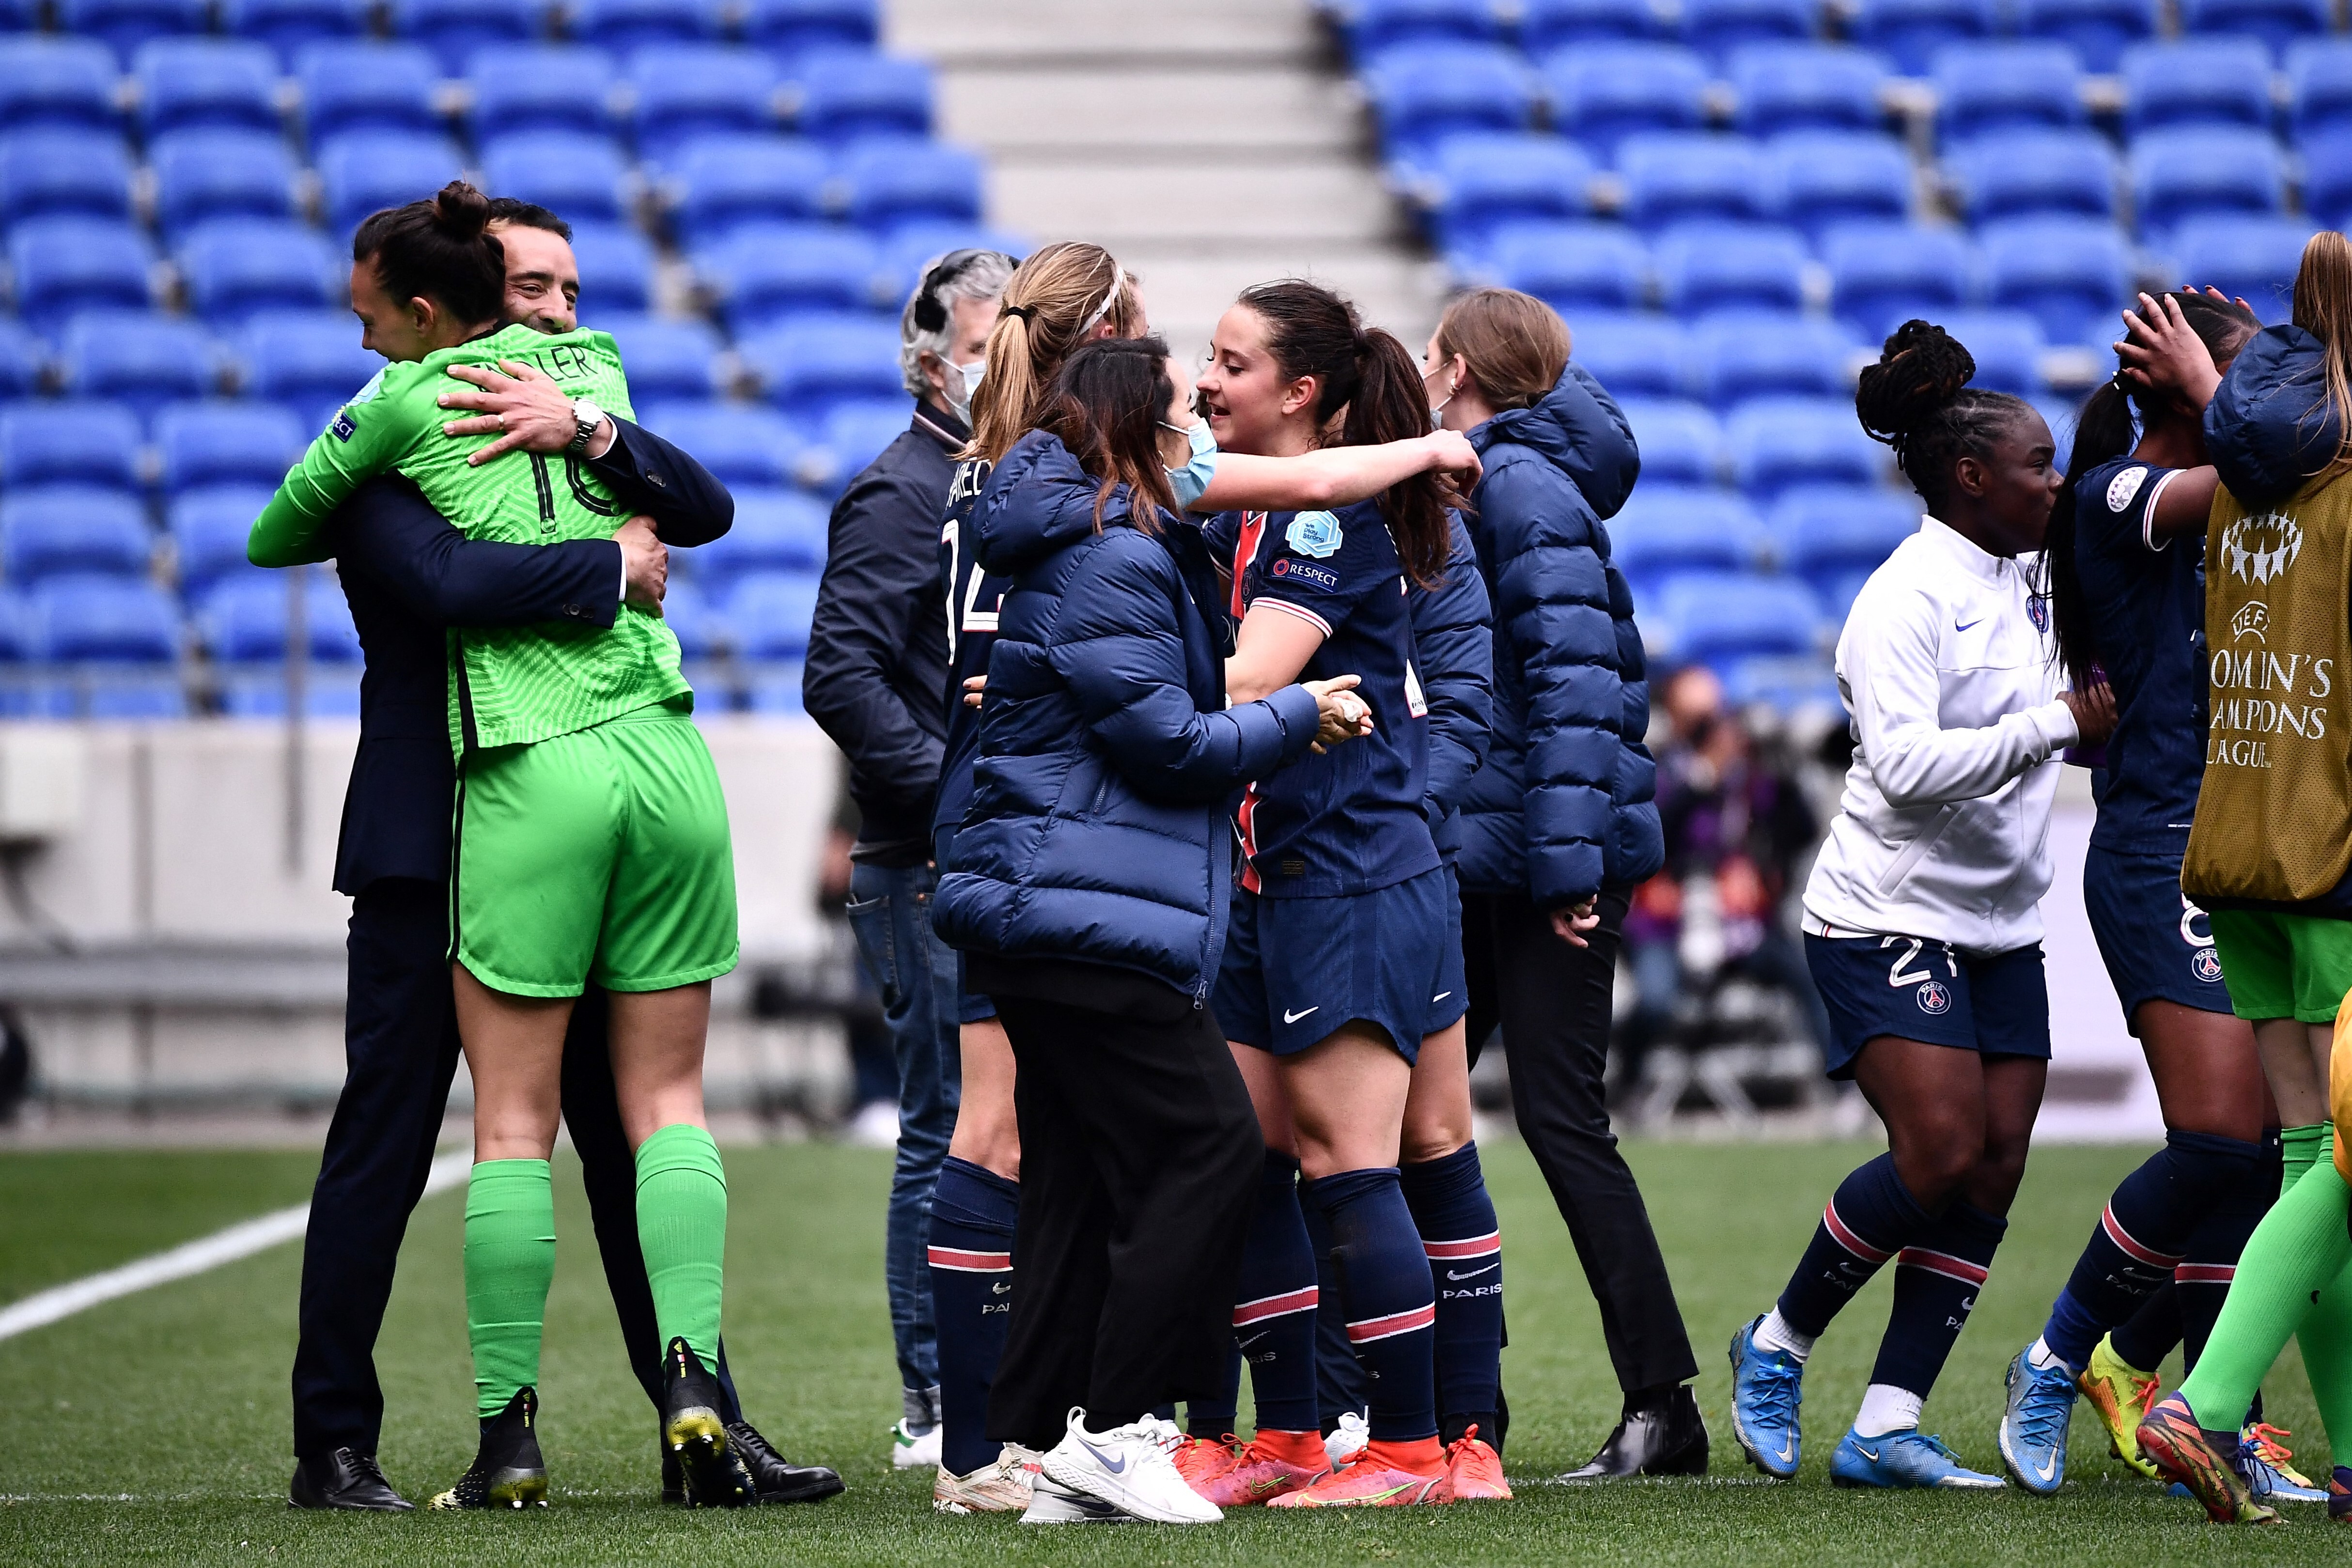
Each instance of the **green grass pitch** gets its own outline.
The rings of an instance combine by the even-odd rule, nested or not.
[[[1766,1484],[1740,1460],[1727,1433],[1726,1340],[1775,1293],[1835,1180],[1868,1152],[1860,1146],[1631,1145],[1699,1353],[1699,1394],[1717,1442],[1706,1479],[1595,1490],[1545,1480],[1587,1456],[1613,1421],[1617,1399],[1592,1307],[1566,1234],[1524,1149],[1497,1144],[1486,1157],[1507,1241],[1514,1503],[1304,1517],[1238,1512],[1219,1527],[1023,1529],[1007,1518],[938,1518],[928,1506],[929,1477],[888,1470],[885,1433],[898,1403],[878,1264],[887,1155],[819,1146],[732,1148],[728,1340],[750,1414],[788,1453],[835,1465],[850,1490],[823,1506],[700,1514],[658,1505],[652,1414],[624,1368],[576,1179],[558,1165],[560,1253],[541,1387],[555,1507],[529,1516],[322,1516],[287,1510],[289,1393],[299,1250],[290,1245],[0,1343],[0,1563],[276,1563],[565,1566],[569,1564],[1371,1563],[2144,1563],[2165,1559],[2304,1561],[2352,1544],[2323,1538],[2325,1510],[2298,1507],[2282,1530],[2221,1531],[2110,1459],[2089,1416],[2077,1416],[2071,1480],[2062,1496],[1854,1494],[1827,1485],[1826,1458],[1857,1404],[1885,1312],[1888,1281],[1876,1281],[1824,1340],[1807,1378],[1807,1464],[1794,1484]],[[0,1301],[103,1268],[305,1196],[314,1161],[297,1155],[205,1153],[0,1155]],[[2033,1333],[2113,1184],[2141,1155],[2126,1148],[2038,1151],[1991,1281],[1927,1414],[1967,1461],[1994,1469],[2002,1364]],[[428,1199],[413,1226],[378,1357],[390,1406],[382,1457],[393,1482],[415,1499],[447,1484],[471,1458],[470,1386],[459,1276],[460,1194]],[[2326,1448],[2292,1348],[2268,1384],[2269,1407],[2313,1473],[2325,1475]]]

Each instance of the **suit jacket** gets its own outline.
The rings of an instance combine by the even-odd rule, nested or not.
[[[364,662],[361,692],[361,743],[346,793],[333,886],[354,896],[380,877],[445,881],[448,876],[456,775],[447,727],[446,628],[452,625],[499,626],[571,619],[609,628],[616,615],[622,591],[621,547],[610,539],[575,540],[544,547],[467,539],[404,479],[385,476],[362,486],[329,522],[339,573],[360,637]],[[585,464],[629,507],[652,517],[665,543],[690,547],[718,538],[732,525],[733,501],[726,487],[684,451],[616,417],[617,438],[608,454]]]

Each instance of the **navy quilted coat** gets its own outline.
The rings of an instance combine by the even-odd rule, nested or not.
[[[1664,863],[1661,827],[1654,800],[1654,765],[1644,745],[1648,704],[1643,653],[1628,584],[1612,562],[1604,520],[1622,507],[1638,475],[1639,458],[1629,427],[1612,399],[1580,366],[1570,363],[1554,390],[1531,409],[1507,410],[1468,433],[1485,465],[1470,523],[1494,613],[1494,736],[1488,760],[1471,779],[1463,808],[1464,845],[1457,870],[1466,892],[1522,894],[1547,910],[1649,877]]]
[[[2282,504],[2336,459],[2343,430],[2326,384],[2326,346],[2305,329],[2284,324],[2258,333],[2242,347],[2202,417],[2209,452],[2224,484],[2244,507],[2256,510]]]
[[[1461,517],[1449,514],[1451,542],[1444,580],[1434,588],[1414,589],[1410,598],[1417,670],[1429,710],[1428,760],[1424,813],[1441,857],[1449,864],[1458,860],[1463,838],[1461,806],[1468,787],[1488,755],[1493,720],[1493,626],[1486,583],[1478,569],[1475,548]]]
[[[935,929],[952,946],[1008,956],[1082,960],[1148,974],[1204,1001],[1221,960],[1233,880],[1229,797],[1244,783],[1305,756],[1318,727],[1313,696],[1295,685],[1262,701],[1225,707],[1219,585],[1206,548],[1190,521],[1164,517],[1159,538],[1135,528],[1126,490],[1115,492],[1096,531],[1097,486],[1055,436],[1030,432],[994,467],[972,516],[973,549],[985,570],[1010,578],[989,667],[971,797],[935,899]]]

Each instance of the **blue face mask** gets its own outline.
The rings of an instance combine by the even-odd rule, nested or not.
[[[1189,509],[1205,492],[1213,477],[1218,450],[1205,418],[1201,418],[1187,427],[1180,427],[1164,421],[1158,422],[1161,428],[1182,433],[1187,438],[1190,458],[1183,467],[1167,471],[1180,511]]]

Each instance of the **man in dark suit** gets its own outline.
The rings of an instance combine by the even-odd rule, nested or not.
[[[455,771],[447,733],[445,630],[567,620],[609,628],[622,601],[657,605],[666,585],[667,546],[708,543],[732,524],[732,497],[688,455],[627,422],[565,399],[551,382],[520,365],[511,378],[481,371],[474,392],[452,381],[452,435],[503,431],[488,451],[573,452],[635,516],[613,538],[527,547],[467,539],[399,478],[372,481],[332,520],[337,568],[362,645],[362,737],[346,799],[333,886],[353,898],[348,947],[347,1080],[327,1137],[306,1239],[293,1391],[297,1464],[289,1499],[297,1507],[407,1510],[374,1461],[383,1405],[372,1358],[406,1222],[425,1184],[460,1050],[448,962],[447,888]],[[592,987],[573,1012],[562,1071],[562,1115],[580,1156],[603,1260],[634,1372],[659,1411],[660,1342],[636,1231],[634,1159],[620,1121],[609,1061],[604,996]],[[508,248],[508,318],[559,332],[573,326],[578,278],[566,225],[543,208],[500,202],[494,227]],[[721,1345],[718,1367],[728,1424],[766,1502],[821,1500],[843,1489],[832,1469],[788,1465],[741,1416]],[[664,1454],[664,1499],[684,1500],[675,1464]]]

